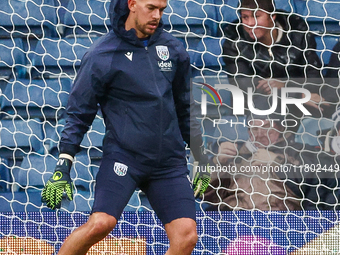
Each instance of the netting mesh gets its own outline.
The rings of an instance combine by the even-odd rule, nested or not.
[[[339,60],[338,50],[334,49],[340,34],[339,1],[318,0],[275,0],[277,13],[306,20],[306,31],[297,30],[294,23],[290,23],[288,29],[281,27],[282,32],[294,35],[284,47],[293,53],[282,58],[294,59],[297,50],[305,61],[297,63],[290,61],[283,63],[275,59],[257,60],[258,46],[254,41],[249,46],[239,32],[233,38],[224,33],[229,26],[241,27],[233,21],[241,18],[238,0],[170,0],[163,16],[164,28],[182,41],[191,58],[193,73],[193,97],[197,105],[206,150],[214,163],[210,190],[196,203],[199,240],[193,254],[325,254],[339,254],[338,214],[339,194],[337,148],[337,116],[331,119],[339,103],[338,80],[338,66],[330,64],[330,59]],[[60,133],[65,123],[65,109],[71,87],[85,52],[95,41],[111,29],[108,11],[110,0],[2,0],[0,4],[0,77],[1,101],[0,143],[0,254],[52,254],[57,252],[66,236],[88,218],[93,202],[95,180],[102,154],[102,140],[105,133],[105,124],[99,111],[89,131],[85,136],[70,173],[75,186],[74,201],[63,201],[62,208],[55,213],[41,203],[41,190],[52,174],[57,160]],[[269,78],[282,82],[291,87],[305,88],[323,97],[321,101],[313,97],[312,117],[289,110],[289,116],[298,121],[295,130],[282,129],[271,122],[269,128],[263,128],[264,122],[254,124],[258,117],[247,117],[249,106],[245,105],[245,114],[233,114],[239,100],[225,84],[241,88],[246,84],[255,89],[259,80]],[[93,247],[89,254],[162,254],[169,247],[164,228],[152,210],[143,192],[137,190],[131,198],[117,227],[104,241]],[[308,84],[293,79],[296,73],[308,76],[307,68],[320,75]],[[294,45],[300,32],[302,40],[307,40],[307,34],[315,37],[315,45]],[[319,65],[308,61],[309,54],[316,54],[320,60]],[[280,144],[270,140],[274,131],[281,137]],[[286,76],[279,76],[276,65],[282,65]],[[247,73],[243,73],[242,62],[250,62]],[[207,85],[211,85],[221,98],[221,103]],[[255,137],[260,133],[266,140],[256,141]],[[237,53],[233,56],[228,50],[234,46]],[[253,103],[265,101],[269,98],[258,98]],[[191,156],[188,160],[189,169],[193,166]],[[279,126],[287,123],[279,117]],[[222,46],[229,42],[227,51]],[[264,96],[259,91],[254,96]],[[270,75],[259,71],[268,70]]]

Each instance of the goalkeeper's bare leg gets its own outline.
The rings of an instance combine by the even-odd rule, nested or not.
[[[58,255],[68,255],[75,254],[80,255],[84,254],[85,255],[92,246],[107,236],[116,225],[117,221],[114,217],[105,213],[97,212],[91,215],[86,223],[77,229],[67,238],[59,251]],[[196,224],[194,220],[189,218],[181,218],[172,221],[164,226],[170,242],[170,247],[166,253],[166,255],[187,255],[191,254],[196,244],[197,240]]]
[[[189,218],[180,218],[176,219],[165,225],[165,229],[170,242],[170,246],[165,255],[190,255],[192,252],[196,244],[198,238],[196,228],[196,223],[193,219]]]
[[[108,214],[100,212],[96,212],[91,215],[86,223],[77,229],[68,236],[58,253],[60,255],[71,254],[75,254],[79,255],[86,254],[89,249],[95,244],[107,236],[113,229],[117,223],[116,218]]]

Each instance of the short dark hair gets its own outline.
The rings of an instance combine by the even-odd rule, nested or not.
[[[253,9],[257,9],[258,8],[270,13],[274,12],[275,8],[273,1],[274,0],[241,0],[240,7],[241,8]]]

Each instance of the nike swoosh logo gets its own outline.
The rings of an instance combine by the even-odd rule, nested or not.
[[[134,52],[128,52],[124,55],[131,61],[132,61],[133,53]]]

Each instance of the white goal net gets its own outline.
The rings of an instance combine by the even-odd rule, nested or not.
[[[182,41],[191,58],[193,82],[192,92],[202,129],[206,151],[211,161],[212,181],[207,192],[196,203],[199,240],[193,254],[340,254],[339,214],[339,173],[338,156],[340,152],[337,126],[340,116],[336,111],[339,100],[338,83],[338,66],[332,66],[330,59],[339,61],[339,52],[333,49],[340,37],[340,0],[275,0],[275,17],[282,16],[293,22],[294,16],[306,22],[306,30],[298,31],[293,23],[288,23],[288,28],[279,24],[281,38],[289,34],[283,55],[284,64],[275,58],[258,60],[259,48],[267,46],[255,40],[248,43],[241,33],[239,0],[169,0],[163,15],[164,29]],[[106,129],[100,110],[81,145],[81,151],[77,154],[71,172],[75,187],[73,202],[64,200],[61,209],[52,212],[41,201],[41,191],[54,169],[57,159],[60,134],[65,122],[65,109],[71,87],[85,52],[99,37],[110,31],[109,0],[1,0],[0,6],[0,254],[56,254],[65,238],[76,228],[87,221],[93,202],[96,176],[102,154],[102,140]],[[135,190],[115,230],[105,239],[90,249],[89,254],[164,254],[169,246],[164,228],[150,206],[143,192]],[[283,98],[282,87],[277,95],[270,92],[267,98],[255,89],[260,80],[278,81],[285,85],[287,97]],[[289,107],[286,114],[277,114],[282,102],[288,105],[300,105],[289,96],[299,92],[298,103],[304,98],[300,95],[311,90],[311,107],[304,103],[296,112]],[[278,107],[265,118],[257,112],[257,102],[267,102],[269,97],[272,103],[277,97]],[[302,81],[289,73],[308,75],[310,69],[319,75]],[[311,36],[316,44],[295,45],[297,38],[308,39]],[[235,27],[236,37],[229,37],[225,30]],[[306,61],[313,54],[319,58],[319,64]],[[252,93],[254,97],[254,107],[245,97]],[[258,67],[269,70],[269,76],[258,72]],[[301,54],[303,62],[294,62],[295,54]],[[193,171],[192,157],[188,155],[188,167]],[[275,46],[267,47],[267,54],[275,53]],[[277,77],[277,70],[284,70],[287,76]],[[243,73],[242,64],[247,63],[249,72]],[[247,84],[252,90],[244,90],[241,84]],[[228,54],[233,47],[237,55]],[[307,109],[312,115],[305,114],[302,109]],[[256,140],[260,134],[264,140]],[[237,68],[231,69],[231,62]],[[293,125],[287,120],[292,119]]]

